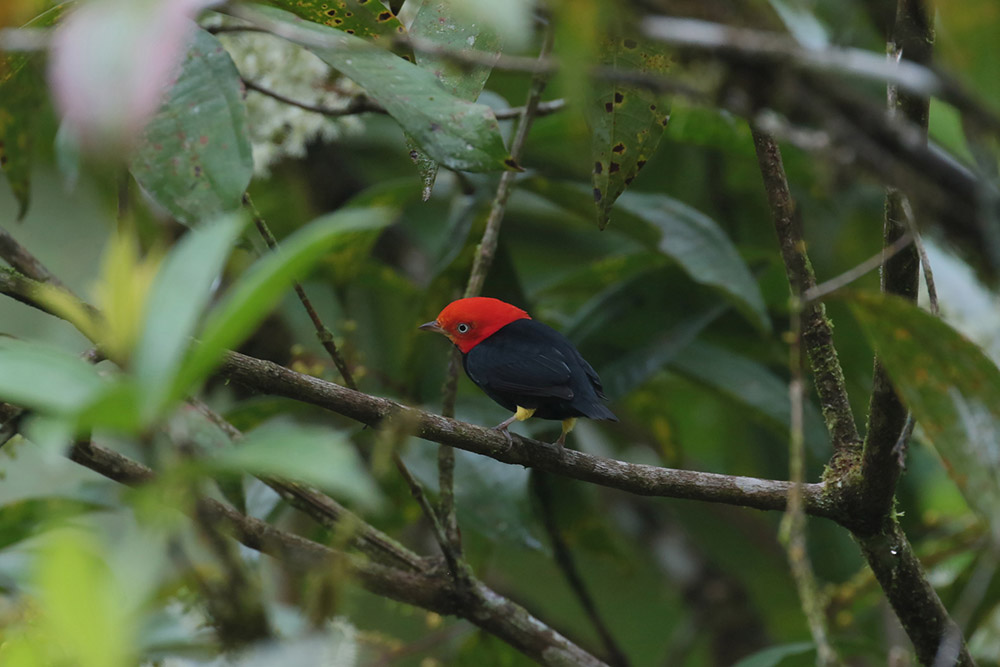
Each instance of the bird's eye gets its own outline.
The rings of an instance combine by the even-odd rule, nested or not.
[[[457,331],[462,334],[466,333],[470,330],[470,326],[468,324],[464,323],[460,323],[457,327]]]

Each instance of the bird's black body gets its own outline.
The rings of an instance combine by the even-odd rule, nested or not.
[[[564,336],[550,327],[532,319],[519,319],[508,324],[477,344],[463,356],[463,365],[469,378],[497,403],[513,413],[519,407],[536,410],[534,417],[553,420],[564,420],[579,417],[617,421],[616,417],[601,400],[605,398],[598,374]]]

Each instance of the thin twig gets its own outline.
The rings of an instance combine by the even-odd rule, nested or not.
[[[492,202],[485,229],[477,251],[463,297],[473,297],[479,295],[494,258],[499,238],[499,232],[516,174],[514,171],[505,171],[501,175],[497,190]],[[454,503],[453,481],[455,460],[451,447],[441,446],[438,453],[438,464],[440,499],[439,507],[446,530],[456,551],[461,552],[461,545]],[[520,158],[530,127],[535,117],[547,80],[547,75],[541,71],[534,75],[510,150],[510,158],[516,164]],[[453,414],[457,388],[458,362],[458,351],[453,349],[450,357],[443,401],[448,413]],[[548,59],[553,40],[553,32],[550,24],[545,28],[537,61],[541,63]]]
[[[465,576],[467,571],[461,566],[460,557],[452,550],[452,542],[448,539],[438,516],[421,484],[408,469],[395,447],[392,453],[392,460],[408,486],[412,495],[430,523],[436,539],[449,566],[456,577]],[[347,365],[338,351],[331,332],[322,321],[300,283],[296,281],[294,285],[295,292],[314,325],[318,338],[336,365],[348,387],[355,390],[357,386]],[[256,227],[272,252],[277,248],[277,242],[262,217],[253,205],[248,193],[244,195],[243,202],[252,212]]]
[[[386,109],[373,100],[364,95],[354,96],[345,108],[335,108],[299,101],[267,88],[244,77],[242,81],[247,89],[264,95],[286,104],[308,111],[330,117],[340,117],[365,113],[387,114]],[[553,100],[539,103],[536,112],[536,117],[546,116],[561,111],[566,105],[564,98]],[[494,115],[497,120],[507,120],[519,118],[523,115],[524,107],[511,107],[513,108],[495,110]]]
[[[295,281],[293,285],[298,298],[313,324],[318,339],[336,366],[347,386],[353,389],[358,389],[349,367],[339,353],[332,333],[324,324],[299,282]],[[277,250],[277,242],[264,220],[253,204],[247,192],[243,196],[243,204],[251,213],[258,231],[271,251]]]
[[[262,86],[249,79],[243,77],[242,82],[247,89],[272,98],[280,102],[308,111],[330,117],[338,117],[368,113],[386,114],[388,112],[383,107],[364,95],[352,97],[347,105],[342,108],[333,108],[299,101]]]
[[[531,475],[532,488],[539,503],[543,525],[551,541],[556,562],[571,589],[600,637],[606,651],[608,663],[617,667],[628,667],[629,660],[619,646],[602,618],[581,574],[576,565],[572,554],[560,530],[555,514],[555,508],[550,479],[546,474],[537,472]]]
[[[806,527],[802,493],[805,475],[804,428],[804,387],[802,363],[802,301],[794,295],[791,299],[791,341],[789,347],[790,379],[789,386],[790,414],[790,483],[788,506],[781,525],[781,537],[786,549],[791,571],[797,587],[802,607],[817,650],[817,667],[826,667],[839,664],[839,658],[830,643],[818,587],[807,549]]]
[[[366,523],[359,517],[325,494],[300,484],[267,477],[258,477],[261,481],[269,486],[291,505],[298,509],[324,527],[331,529],[346,526],[350,529],[350,538],[348,542],[373,559],[384,563],[414,571],[421,571],[425,569],[420,557],[385,534]],[[189,403],[224,433],[234,443],[239,442],[244,434],[226,419],[201,400],[191,399]]]
[[[916,222],[912,207],[907,197],[903,196],[901,200],[901,205],[904,216],[904,220],[913,239],[919,255],[928,296],[930,312],[936,316],[940,316],[940,306],[932,269],[922,238],[916,226]]]
[[[804,304],[819,300],[842,288],[882,265],[886,260],[914,242],[914,237],[906,233],[878,253],[863,262],[839,275],[807,290],[803,295],[802,300]]]

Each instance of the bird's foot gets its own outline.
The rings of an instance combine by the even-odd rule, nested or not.
[[[501,433],[505,436],[506,442],[506,447],[503,452],[509,451],[513,446],[513,439],[511,434],[508,429],[509,423],[509,419],[508,422],[503,422],[492,428],[492,430],[497,431]]]

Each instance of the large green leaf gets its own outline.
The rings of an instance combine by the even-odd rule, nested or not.
[[[225,49],[215,37],[203,30],[196,30],[177,79],[169,91],[162,106],[146,127],[133,156],[130,167],[132,174],[152,199],[183,223],[192,224],[237,208],[253,173],[253,163],[240,75]]]
[[[25,407],[58,414],[74,413],[81,410],[101,393],[108,385],[97,373],[93,366],[62,349],[38,343],[0,337],[0,399]]]
[[[481,29],[474,23],[456,15],[455,3],[444,0],[415,0],[419,5],[409,31],[411,36],[453,50],[463,50],[470,49],[483,52],[500,52],[501,42],[497,35],[488,29]],[[416,54],[416,61],[419,66],[433,73],[445,88],[452,94],[461,99],[475,102],[483,88],[493,68],[485,65],[462,66],[454,61],[419,50]],[[425,202],[430,196],[439,166],[417,146],[411,146],[411,155],[420,173],[423,184],[423,197]]]
[[[344,497],[370,508],[378,504],[379,492],[374,482],[362,464],[354,448],[343,435],[325,428],[300,426],[282,423],[271,423],[253,430],[232,447],[220,450],[208,460],[209,466],[214,469],[277,477],[312,485],[339,497]]]
[[[620,198],[620,208],[644,221],[659,234],[658,248],[677,262],[697,282],[718,288],[732,299],[735,305],[761,330],[770,331],[771,325],[759,286],[737,250],[726,234],[713,219],[680,201],[664,195],[628,193]]]
[[[997,39],[997,31],[1000,24],[1000,4],[992,0],[940,1],[934,4],[939,20],[936,32],[936,61],[939,55],[942,64],[957,74],[979,96],[989,101],[995,110],[1000,109],[1000,79],[997,75],[996,65],[1000,58],[1000,43]]]
[[[692,342],[700,332],[725,311],[726,307],[718,304],[679,323],[643,347],[635,349],[613,363],[605,366],[600,375],[607,394],[613,399],[627,394],[650,378]]]
[[[254,21],[269,28],[273,32],[303,45],[327,63],[363,87],[433,159],[452,169],[470,171],[490,171],[516,168],[505,147],[492,109],[457,97],[446,90],[434,74],[362,39],[324,26],[304,21],[286,12],[268,7],[259,7],[252,15]]]
[[[665,195],[626,192],[619,200],[619,209],[623,214],[614,228],[673,259],[695,281],[721,290],[752,323],[763,331],[770,331],[771,325],[759,286],[735,246],[718,224],[706,215],[676,199]],[[519,186],[537,193],[560,206],[583,217],[589,216],[583,187],[536,177],[523,180]]]
[[[365,39],[384,37],[392,38],[398,34],[406,34],[406,29],[393,12],[378,0],[329,0],[325,2],[318,0],[267,0],[270,4],[290,12],[307,21],[328,26]]]
[[[194,346],[175,379],[171,398],[178,398],[208,373],[225,350],[236,345],[252,332],[269,313],[294,280],[302,278],[326,253],[338,250],[340,245],[351,242],[353,233],[382,228],[392,220],[394,210],[386,208],[342,210],[314,221],[283,241],[279,248],[257,262],[232,288],[220,304],[208,315],[200,336],[200,343]]]
[[[669,364],[672,369],[712,388],[718,392],[749,407],[765,417],[765,421],[786,435],[790,426],[790,408],[788,384],[762,364],[723,348],[700,341],[694,341],[684,349],[684,353],[673,358]],[[822,417],[817,407],[811,401],[804,404],[804,433],[806,443],[816,452],[821,454],[825,451],[829,441]]]
[[[654,152],[670,117],[658,93],[648,89],[613,81],[595,84],[594,95],[588,114],[592,135],[593,181],[593,194],[599,226],[603,229],[608,223],[612,206]],[[662,47],[647,41],[625,38],[604,44],[602,59],[610,68],[656,74],[666,71],[670,62]]]
[[[942,321],[907,301],[875,293],[854,292],[850,301],[851,309],[876,349],[898,392],[937,451],[970,505],[978,510],[991,524],[995,539],[1000,540],[1000,371],[981,349]]]
[[[191,231],[175,246],[160,268],[150,291],[143,330],[132,357],[132,369],[144,395],[144,410],[148,416],[158,412],[170,389],[184,353],[191,344],[191,338],[210,299],[212,287],[243,228],[245,221],[241,216],[233,214],[213,223]]]

